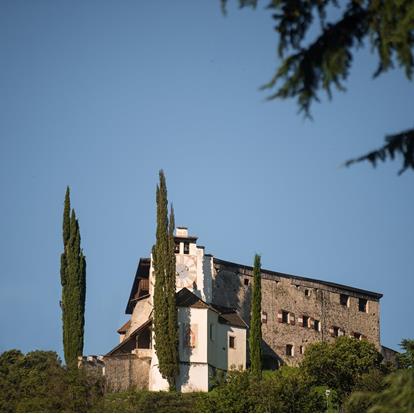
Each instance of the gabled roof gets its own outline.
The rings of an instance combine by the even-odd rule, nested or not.
[[[249,327],[247,325],[239,315],[235,309],[216,305],[214,304],[208,304],[200,298],[186,288],[182,288],[179,292],[176,293],[176,303],[177,307],[189,307],[203,309],[209,309],[213,311],[218,314],[219,323],[225,324],[237,327],[245,328]]]
[[[317,283],[337,289],[344,290],[358,294],[368,296],[376,299],[380,299],[383,295],[383,294],[365,290],[345,285],[305,277],[299,276],[263,269],[261,269],[262,277],[270,279],[279,278],[277,277],[288,278],[294,280],[313,283]],[[231,262],[216,258],[213,258],[215,264],[222,265],[229,268],[237,269],[238,272],[242,272],[244,270],[251,272],[253,271],[253,267]]]
[[[130,327],[131,323],[131,320],[128,320],[127,322],[120,327],[117,331],[119,334],[125,334]]]
[[[127,304],[125,312],[127,314],[132,314],[133,310],[135,304],[138,299],[139,298],[135,296],[138,294],[140,280],[149,278],[150,262],[150,258],[140,258],[137,269],[133,284],[131,290],[129,298]]]
[[[104,356],[111,356],[117,354],[127,354],[131,352],[135,348],[136,340],[136,336],[139,334],[152,324],[152,317],[136,329],[126,338]]]

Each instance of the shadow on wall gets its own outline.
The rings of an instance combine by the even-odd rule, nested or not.
[[[184,308],[178,308],[179,332],[179,362],[180,360],[179,369],[180,369],[179,378],[177,382],[177,391],[181,391],[181,388],[189,385],[189,374],[190,366],[189,362],[195,346],[197,346],[198,336],[198,332],[196,332],[195,325],[191,326],[190,310],[189,306]]]
[[[239,276],[238,272],[235,268],[235,271],[223,270],[219,270],[213,282],[213,291],[214,293],[213,302],[220,305],[236,309],[244,321],[250,326],[250,319],[251,305],[253,281],[253,277],[243,276]],[[262,341],[263,369],[278,369],[284,362],[282,358],[275,352],[268,343],[263,340]],[[246,362],[248,368],[250,366],[249,329],[247,332],[247,340],[246,353],[247,351]]]

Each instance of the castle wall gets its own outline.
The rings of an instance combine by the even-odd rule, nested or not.
[[[136,355],[131,353],[131,354],[112,356],[104,356],[106,384],[107,388],[111,392],[124,391],[130,389],[148,389],[148,383],[150,363],[150,359],[141,359]]]
[[[380,349],[379,314],[379,302],[376,298],[352,291],[325,285],[321,283],[267,274],[262,272],[262,330],[263,342],[262,347],[265,358],[273,362],[273,369],[278,361],[293,365],[297,364],[303,357],[303,352],[309,344],[319,341],[333,341],[335,333],[334,327],[339,328],[339,335],[344,334],[350,336],[359,333],[361,337],[373,343]],[[215,263],[213,277],[213,302],[219,305],[235,308],[249,325],[250,322],[250,305],[253,283],[252,270],[244,268]],[[367,311],[362,313],[359,309],[359,299],[367,300]],[[340,305],[340,294],[349,296],[348,306]],[[287,350],[287,345],[291,345],[291,349]]]

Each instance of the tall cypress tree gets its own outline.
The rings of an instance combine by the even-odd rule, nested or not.
[[[74,210],[70,211],[70,191],[68,186],[67,188],[65,198],[63,218],[63,236],[64,250],[61,256],[61,267],[60,271],[62,288],[62,297],[61,302],[63,330],[63,342],[65,361],[68,366],[76,363],[77,357],[83,354],[84,330],[85,296],[86,292],[86,261],[81,248],[81,239],[80,235],[79,224]]]
[[[261,316],[261,261],[260,255],[256,254],[254,260],[253,277],[254,275],[253,286],[253,290],[251,306],[251,316],[250,329],[249,344],[250,348],[251,370],[252,374],[260,378],[261,376],[261,343],[262,339]]]
[[[178,353],[178,339],[177,310],[175,300],[175,264],[174,241],[173,235],[174,227],[174,214],[171,208],[170,220],[168,220],[168,204],[166,183],[164,173],[160,169],[159,176],[160,181],[156,191],[157,213],[156,243],[153,249],[153,263],[155,276],[154,293],[154,325],[155,347],[159,363],[158,367],[161,374],[168,382],[170,390],[175,390],[176,386],[176,378],[179,372]]]

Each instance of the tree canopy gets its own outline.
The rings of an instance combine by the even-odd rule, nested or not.
[[[270,91],[269,100],[277,99],[296,98],[299,110],[309,117],[312,103],[319,100],[318,92],[323,89],[331,99],[333,87],[341,91],[345,91],[345,82],[349,75],[353,61],[353,52],[367,41],[378,58],[377,68],[373,74],[374,78],[395,67],[400,67],[404,72],[408,80],[412,79],[414,64],[413,52],[414,44],[414,0],[365,0],[341,2],[334,0],[270,0],[267,7],[271,10],[278,39],[278,52],[281,62],[272,78],[261,88]],[[414,169],[414,128],[386,136],[386,143],[383,147],[346,162],[347,166],[359,161],[370,161],[374,167],[379,162],[400,155],[404,161],[399,174],[409,169]],[[257,7],[259,0],[239,0],[240,7]],[[341,12],[341,17],[335,21],[329,21],[329,12],[333,7]],[[221,0],[224,12],[229,0]],[[317,31],[317,36],[310,41],[312,31]]]

